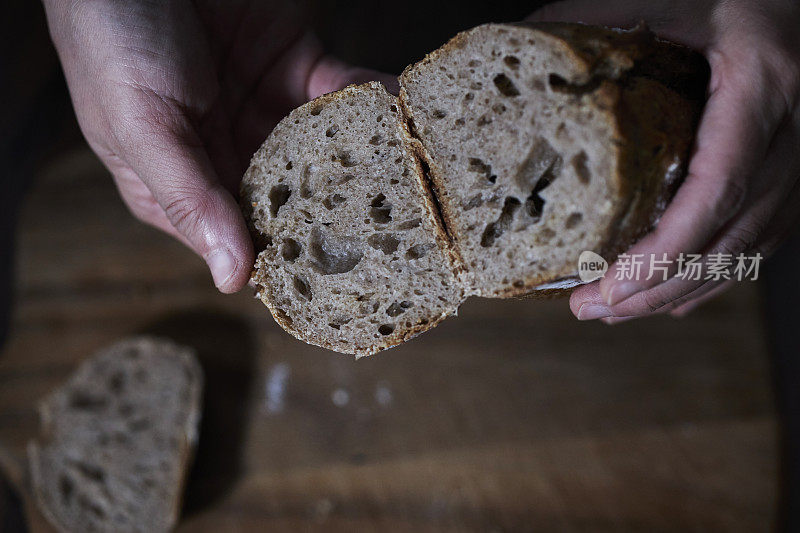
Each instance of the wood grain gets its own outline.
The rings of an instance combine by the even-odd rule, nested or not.
[[[570,315],[565,301],[467,301],[459,316],[406,345],[360,361],[299,343],[280,329],[248,291],[232,296],[217,294],[201,261],[169,238],[136,222],[126,211],[104,169],[84,146],[56,157],[40,175],[24,206],[18,236],[16,300],[10,339],[0,361],[0,463],[21,490],[25,491],[24,448],[37,429],[36,403],[47,391],[61,383],[86,355],[126,335],[152,332],[197,346],[209,381],[200,448],[188,488],[181,531],[522,531],[529,530],[600,531],[767,530],[774,523],[778,481],[777,426],[769,383],[769,369],[756,284],[744,283],[683,321],[659,318],[608,327],[598,323],[579,323]]]

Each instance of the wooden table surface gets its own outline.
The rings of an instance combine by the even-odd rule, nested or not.
[[[467,301],[458,317],[405,345],[361,361],[302,344],[283,332],[248,290],[230,297],[216,293],[201,261],[174,241],[136,222],[126,211],[105,171],[85,147],[61,153],[41,172],[25,204],[18,234],[16,300],[11,335],[0,360],[0,458],[6,473],[21,486],[26,441],[37,431],[36,401],[64,380],[84,356],[125,336],[142,332],[158,333],[198,347],[208,380],[200,448],[189,484],[180,531],[519,531],[530,530],[601,531],[768,530],[775,520],[778,480],[778,437],[757,284],[745,282],[685,320],[659,318],[613,326],[575,321],[564,301]]]

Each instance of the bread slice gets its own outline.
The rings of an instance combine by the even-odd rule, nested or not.
[[[456,277],[456,268],[412,147],[396,100],[380,83],[372,82],[323,96],[295,110],[278,124],[253,159],[242,183],[243,205],[259,251],[252,279],[261,298],[281,326],[303,341],[338,351],[365,356],[397,344],[429,328],[456,311],[464,292]]]
[[[173,527],[179,514],[183,482],[196,441],[201,405],[202,373],[192,351],[168,341],[145,337],[138,337],[115,344],[83,363],[71,379],[41,402],[42,433],[39,440],[29,445],[29,462],[33,492],[40,510],[58,530],[66,532],[87,531],[168,531]]]
[[[658,40],[643,27],[625,32],[581,24],[487,24],[462,33],[402,74],[400,101],[420,143],[448,231],[468,273],[468,290],[482,296],[515,296],[540,288],[568,287],[577,283],[578,255],[588,249],[611,261],[656,222],[684,169],[703,98],[708,69],[702,57],[682,47]]]
[[[396,345],[454,313],[467,295],[502,297],[562,292],[578,285],[578,257],[586,249],[612,260],[656,223],[684,170],[707,84],[708,66],[702,56],[683,47],[660,41],[643,27],[625,31],[574,24],[542,24],[486,24],[460,34],[403,73],[399,101],[376,83],[349,87],[299,107],[280,123],[254,157],[242,185],[242,204],[259,250],[252,279],[262,300],[283,327],[301,340],[338,351],[366,355]]]

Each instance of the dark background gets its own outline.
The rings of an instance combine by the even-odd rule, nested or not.
[[[0,347],[6,339],[9,313],[12,294],[13,236],[18,209],[36,171],[52,154],[81,141],[58,63],[48,37],[41,5],[33,0],[9,0],[5,5],[0,30],[0,99],[3,105],[0,115],[0,165],[3,187],[0,196]],[[313,22],[320,36],[330,51],[353,63],[389,72],[396,72],[440,45],[457,32],[484,22],[518,20],[534,10],[537,2],[442,2],[413,0],[400,3],[387,1],[316,2],[313,11]],[[797,489],[800,478],[800,371],[798,334],[800,291],[800,235],[795,235],[766,266],[766,279],[762,286],[765,303],[763,313],[772,354],[776,404],[782,417],[784,431],[783,480],[781,515],[787,530],[797,530]],[[0,510],[4,532],[23,528],[17,499],[11,490],[4,490],[6,503]]]

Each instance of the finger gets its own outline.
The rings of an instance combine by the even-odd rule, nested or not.
[[[242,288],[247,282],[253,262],[253,248],[244,220],[234,198],[220,183],[203,145],[186,118],[155,95],[140,94],[139,101],[129,103],[141,114],[126,116],[127,120],[114,124],[114,138],[124,159],[147,186],[174,228],[185,237],[192,247],[206,262],[211,271],[216,286],[223,292],[233,292]]]
[[[234,142],[232,124],[229,116],[220,105],[216,105],[211,108],[198,127],[198,132],[206,147],[209,159],[214,162],[218,177],[223,185],[234,197],[238,196],[239,185],[249,162],[249,157],[252,153],[248,154],[245,158],[240,157]]]
[[[754,257],[757,251],[765,258],[778,243],[772,236],[776,234],[785,235],[796,218],[797,191],[800,172],[800,162],[793,155],[800,140],[800,134],[793,124],[787,123],[778,132],[760,172],[756,176],[746,205],[711,241],[703,251],[704,255],[703,265],[706,275],[712,258],[716,254],[724,254],[718,259],[728,261],[735,266],[739,256]],[[672,309],[691,299],[688,295],[697,289],[696,281],[683,282],[679,279],[671,279],[667,282],[659,282],[654,286],[612,306],[613,315],[645,315]]]
[[[123,201],[134,216],[141,221],[172,236],[191,248],[189,241],[174,228],[161,207],[155,199],[150,191],[129,168],[127,171],[118,171],[113,174],[114,180]]]
[[[301,42],[265,75],[251,99],[244,103],[236,120],[234,129],[237,133],[236,143],[240,153],[240,158],[249,158],[252,153],[264,140],[272,128],[289,110],[318,96],[341,89],[351,84],[363,83],[369,81],[381,81],[393,95],[399,93],[399,84],[395,76],[368,69],[355,67],[332,57],[322,55],[315,39],[309,37],[307,41]],[[274,93],[276,85],[287,82],[295,91],[299,91],[295,100],[284,102],[282,106],[277,104]]]
[[[570,296],[570,308],[574,315],[581,321],[592,320],[611,316],[612,312],[605,302],[599,290],[599,282],[593,282],[588,284],[580,286],[573,290]]]
[[[151,192],[138,176],[119,157],[102,147],[92,146],[111,174],[121,198],[132,215],[139,220],[174,237],[187,246],[191,247],[186,238],[177,231],[168,220],[162,208],[155,200]]]
[[[740,72],[753,73],[757,66],[731,65],[732,57],[719,58],[711,66],[716,78],[725,80],[712,83],[712,93],[701,121],[687,176],[656,228],[628,251],[630,255],[641,254],[645,257],[661,257],[664,252],[673,262],[680,253],[696,253],[702,251],[722,227],[738,213],[747,194],[750,181],[763,160],[783,111],[766,92],[764,84],[744,77]],[[612,306],[640,292],[648,290],[659,283],[658,277],[647,279],[626,279],[620,263],[614,263],[600,284],[600,290],[608,305]]]
[[[340,89],[348,85],[364,83],[370,81],[379,81],[384,84],[388,91],[396,96],[399,92],[399,83],[396,76],[369,69],[355,67],[330,56],[320,58],[309,76],[306,92],[309,99]]]
[[[673,309],[670,313],[673,317],[680,318],[684,317],[689,313],[693,311],[705,303],[717,297],[731,288],[733,284],[733,280],[729,280],[714,287],[707,292]]]
[[[700,279],[696,280],[686,280],[679,278],[673,278],[655,288],[637,295],[615,306],[610,307],[600,303],[591,304],[597,315],[591,318],[599,318],[610,324],[621,322],[620,318],[631,319],[667,313],[711,291],[725,281]]]

